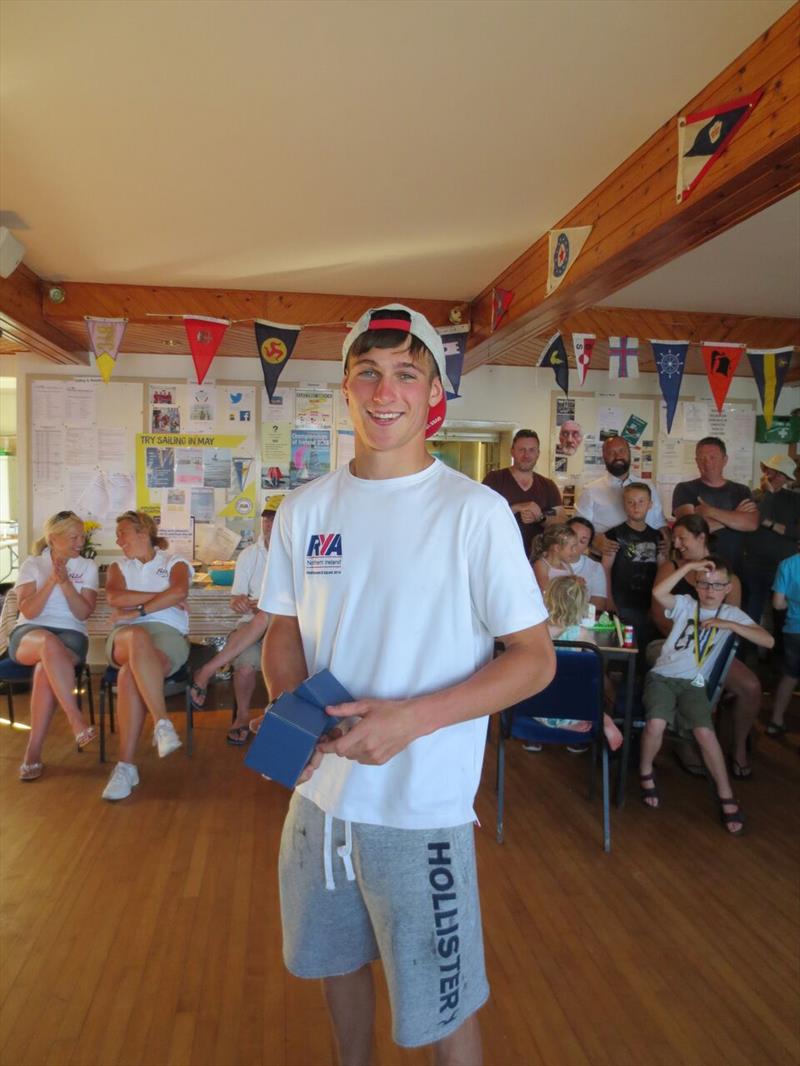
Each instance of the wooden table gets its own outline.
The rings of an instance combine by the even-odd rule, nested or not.
[[[634,690],[637,654],[639,649],[635,645],[628,647],[620,647],[615,630],[600,631],[595,630],[592,636],[605,662],[619,662],[625,665],[626,672],[623,729],[623,743],[620,755],[620,768],[617,785],[616,806],[620,809],[624,804],[633,719]]]

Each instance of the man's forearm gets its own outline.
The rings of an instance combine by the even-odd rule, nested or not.
[[[309,676],[297,619],[286,616],[273,616],[266,634],[262,647],[262,671],[271,699],[274,700],[284,692],[293,690]]]
[[[758,527],[760,518],[757,510],[748,511],[734,510],[727,510],[715,507],[708,507],[708,513],[710,527],[715,522],[722,526],[738,531],[747,532],[752,532]]]

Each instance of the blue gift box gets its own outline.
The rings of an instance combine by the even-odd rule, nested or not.
[[[246,766],[290,788],[294,787],[322,735],[338,724],[339,719],[326,714],[324,708],[330,705],[352,702],[353,698],[328,670],[323,670],[303,682],[291,693],[284,693],[271,704],[244,760]]]

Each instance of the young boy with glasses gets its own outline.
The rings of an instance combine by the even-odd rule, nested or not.
[[[669,725],[694,735],[707,768],[716,785],[723,827],[732,835],[739,835],[744,829],[744,817],[732,794],[724,756],[714,731],[706,685],[716,660],[725,645],[728,631],[767,649],[774,645],[774,637],[739,609],[723,603],[731,588],[731,574],[728,564],[716,555],[703,560],[686,563],[654,586],[653,596],[673,623],[658,660],[645,681],[644,699],[647,721],[641,742],[640,777],[642,801],[653,810],[659,806],[659,796],[653,773],[653,761],[661,746],[665,729]],[[696,572],[697,602],[689,595],[674,595],[671,589],[691,572]]]

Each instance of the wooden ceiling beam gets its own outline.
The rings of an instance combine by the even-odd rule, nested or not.
[[[800,3],[792,8],[569,213],[556,226],[594,225],[583,251],[556,292],[546,298],[548,239],[545,234],[483,290],[471,305],[472,330],[465,365],[466,372],[490,360],[497,346],[508,349],[510,341],[555,330],[559,323],[758,212],[800,188],[800,64],[797,59],[800,30]],[[677,116],[740,97],[763,87],[765,93],[753,113],[690,197],[678,205],[674,199],[677,170]],[[512,290],[516,296],[500,329],[491,334],[492,291],[496,288]]]
[[[88,365],[88,358],[84,353],[75,351],[73,343],[69,336],[47,322],[42,313],[42,281],[36,274],[22,263],[7,279],[0,278],[0,327],[4,339],[12,342],[17,349],[36,353],[55,363]]]

